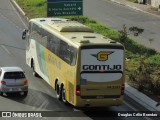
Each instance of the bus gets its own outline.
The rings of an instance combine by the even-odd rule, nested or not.
[[[81,107],[94,107],[117,106],[123,104],[124,97],[125,79],[124,49],[123,45],[104,36],[100,34],[96,33],[90,28],[85,25],[78,22],[67,19],[61,18],[34,18],[29,21],[28,28],[23,31],[22,38],[26,40],[26,62],[33,70],[33,76],[40,76],[56,91],[56,95],[58,99],[65,103],[68,103],[74,106]]]

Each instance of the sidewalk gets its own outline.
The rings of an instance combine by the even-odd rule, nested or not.
[[[155,106],[157,105],[157,102],[153,100],[146,95],[140,92],[136,89],[132,87],[126,83],[125,86],[125,94],[127,95],[134,100],[146,108],[150,111],[160,111],[160,104],[159,106]]]
[[[122,5],[129,7],[135,10],[140,11],[144,13],[146,13],[152,15],[153,15],[160,18],[160,11],[158,12],[159,11],[155,11],[151,10],[151,5],[140,4],[136,3],[130,2],[127,0],[109,0],[116,3]]]

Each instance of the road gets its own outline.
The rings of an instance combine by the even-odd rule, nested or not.
[[[10,4],[9,0],[0,0],[0,55],[0,66],[18,66],[22,68],[24,70],[28,80],[29,80],[29,93],[27,97],[26,98],[22,98],[21,96],[14,94],[15,95],[5,96],[5,95],[0,97],[0,111],[56,111],[52,113],[50,113],[55,115],[57,117],[50,118],[52,117],[48,117],[38,118],[36,119],[39,120],[70,120],[74,119],[79,120],[91,120],[93,119],[98,120],[103,119],[107,119],[106,113],[111,112],[111,113],[125,111],[125,112],[130,111],[141,111],[146,109],[125,95],[125,101],[123,105],[122,106],[102,108],[90,108],[92,109],[87,108],[83,109],[75,108],[70,105],[66,105],[56,99],[56,95],[54,90],[45,82],[40,78],[35,78],[32,74],[32,70],[26,65],[25,58],[25,43],[26,42],[21,39],[22,30],[25,28],[24,23],[13,6]],[[36,118],[0,118],[0,120],[23,120],[21,119],[28,120],[35,120]],[[156,118],[140,117],[129,117],[130,120],[151,120]],[[116,117],[111,119],[125,120],[129,118],[124,117],[120,118]],[[57,113],[55,112],[61,113],[61,115],[56,115]],[[66,116],[69,114],[70,117]],[[79,117],[75,116],[78,114]]]
[[[116,30],[120,30],[122,29],[122,25],[124,24],[128,27],[127,28],[134,26],[136,26],[144,29],[144,32],[138,37],[134,38],[135,40],[144,45],[148,47],[153,48],[159,51],[160,51],[160,33],[159,35],[160,27],[160,18],[138,11],[135,10],[122,5],[117,4],[112,2],[108,0],[84,0],[84,15],[87,16],[91,17],[91,18],[112,28]],[[151,43],[150,44],[149,39],[153,39],[154,41]]]

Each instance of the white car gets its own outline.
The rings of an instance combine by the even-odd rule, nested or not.
[[[28,92],[28,81],[25,76],[24,71],[19,67],[1,67],[0,70],[0,94],[3,95],[3,93],[13,93],[17,92],[21,94],[21,93],[25,96],[27,96]]]

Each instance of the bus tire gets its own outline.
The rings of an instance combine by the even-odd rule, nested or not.
[[[57,83],[56,90],[57,95],[56,95],[58,100],[61,100],[62,96],[61,98],[61,91],[59,85]]]
[[[65,96],[65,90],[63,86],[61,91],[62,93],[61,92],[62,97],[62,101],[65,103],[67,103]]]
[[[32,66],[31,64],[32,68],[33,74],[35,77],[38,77],[38,75],[35,70],[34,60],[33,62],[32,60]]]
[[[58,80],[56,80],[55,83],[55,92],[57,90],[57,86]]]

